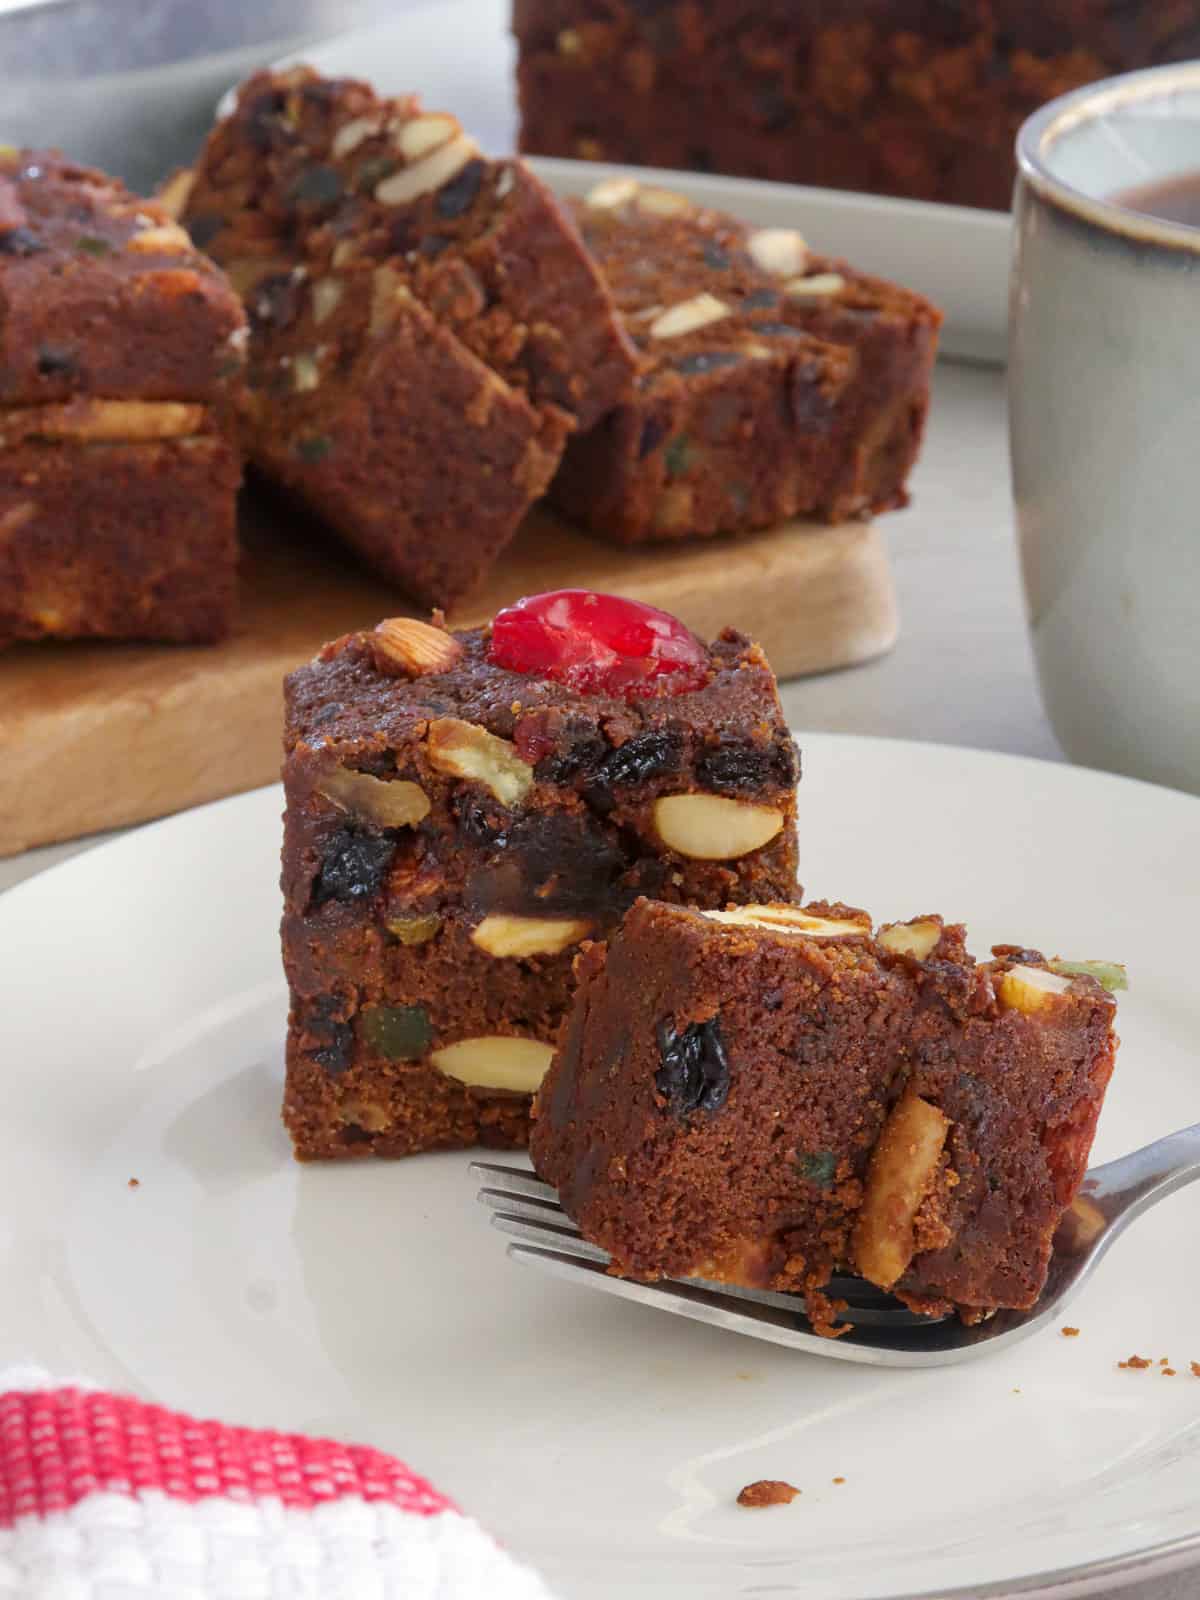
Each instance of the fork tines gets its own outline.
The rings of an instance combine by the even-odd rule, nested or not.
[[[800,1297],[697,1279],[674,1279],[645,1284],[610,1274],[608,1254],[584,1239],[560,1206],[556,1192],[528,1169],[475,1161],[470,1171],[484,1182],[478,1200],[491,1209],[493,1225],[516,1241],[508,1246],[510,1257],[554,1275],[771,1341],[847,1359],[884,1361],[894,1354],[899,1336],[928,1334],[938,1325],[915,1315],[890,1296],[859,1278],[835,1278],[829,1286],[830,1296],[848,1301],[845,1319],[854,1329],[836,1340],[813,1333]],[[913,1349],[906,1364],[923,1364],[920,1351]]]

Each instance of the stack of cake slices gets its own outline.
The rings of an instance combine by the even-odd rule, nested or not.
[[[625,180],[603,182],[569,215],[521,160],[487,160],[453,116],[301,68],[251,78],[189,172],[172,182],[168,198],[198,244],[221,264],[244,297],[251,324],[247,450],[260,470],[316,510],[372,567],[427,605],[452,605],[478,584],[540,496],[591,532],[623,543],[749,532],[804,516],[838,521],[900,506],[924,426],[940,315],[922,298],[812,254],[794,230],[753,230],[671,192]]]
[[[66,161],[56,153],[0,147],[0,645],[42,638],[103,637],[205,642],[223,637],[231,626],[236,590],[235,500],[242,469],[234,435],[234,406],[241,382],[246,329],[242,306],[223,276],[163,209],[96,171]]]
[[[811,253],[794,229],[752,229],[670,191],[625,179],[601,181],[582,202],[562,207],[521,159],[488,160],[454,116],[300,67],[250,78],[190,169],[175,176],[155,203],[54,155],[0,146],[0,572],[0,643],[52,635],[210,641],[230,631],[236,588],[235,496],[243,457],[328,524],[363,562],[425,606],[453,606],[481,584],[534,504],[544,499],[573,524],[620,544],[742,534],[813,518],[836,522],[902,506],[925,421],[940,316],[923,298]]]
[[[599,274],[553,198],[521,161],[488,161],[452,115],[423,112],[415,98],[381,101],[365,83],[322,79],[308,68],[253,77],[241,89],[236,108],[212,133],[195,169],[172,184],[171,201],[196,241],[225,268],[245,300],[251,324],[247,448],[255,465],[322,515],[375,569],[427,604],[448,604],[473,588],[508,543],[526,510],[549,486],[570,431],[591,426],[632,388],[635,358]]]

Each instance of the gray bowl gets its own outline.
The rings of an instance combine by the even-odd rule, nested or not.
[[[3,94],[0,98],[0,144],[58,146],[75,158],[101,166],[145,192],[173,168],[190,160],[213,120],[213,107],[224,90],[255,68],[320,39],[382,19],[396,10],[397,0],[6,0],[0,0],[0,62],[3,68]]]

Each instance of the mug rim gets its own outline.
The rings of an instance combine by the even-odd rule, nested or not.
[[[1200,61],[1163,65],[1115,76],[1082,87],[1054,99],[1027,118],[1017,134],[1016,153],[1019,178],[1035,189],[1043,198],[1112,233],[1120,234],[1138,242],[1200,253],[1200,227],[1168,221],[1086,193],[1051,172],[1044,154],[1059,137],[1075,128],[1125,106],[1163,97],[1179,87],[1200,91]]]

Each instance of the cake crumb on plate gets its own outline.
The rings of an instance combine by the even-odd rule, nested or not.
[[[745,1507],[756,1508],[789,1503],[802,1492],[783,1480],[758,1480],[745,1486],[737,1495],[737,1503]]]

